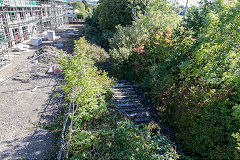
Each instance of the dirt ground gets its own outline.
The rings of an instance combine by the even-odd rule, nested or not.
[[[50,74],[45,72],[51,67],[51,63],[40,63],[38,59],[33,59],[37,57],[36,52],[41,46],[30,49],[28,52],[22,52],[10,53],[11,61],[9,65],[2,69],[0,69],[0,141],[0,159],[47,159],[50,157],[56,157],[58,149],[55,142],[59,141],[57,135],[53,132],[43,129],[37,125],[44,125],[52,123],[58,116],[59,111],[64,109],[63,102],[63,97],[56,98],[56,94],[61,92],[62,76],[57,74]],[[64,42],[64,49],[71,52],[72,48],[72,43],[74,39],[78,39],[80,37],[75,37],[73,38],[63,38],[59,40]],[[66,31],[66,28],[70,29],[77,28],[77,26],[67,26],[62,27],[58,30],[61,34]],[[53,45],[53,42],[44,42],[46,46]]]

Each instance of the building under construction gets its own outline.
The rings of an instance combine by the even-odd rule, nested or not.
[[[0,0],[0,67],[7,61],[6,54],[4,54],[8,52],[8,49],[17,44],[29,39],[36,37],[40,33],[41,33],[45,30],[52,30],[68,22],[67,11],[68,11],[67,6],[66,0]]]

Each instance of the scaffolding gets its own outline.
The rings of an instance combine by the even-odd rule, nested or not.
[[[0,0],[0,67],[6,64],[9,60],[8,49],[15,45],[31,38],[36,37],[40,33],[41,33],[45,30],[49,30],[49,29],[53,30],[62,25],[68,23],[67,11],[68,11],[66,0]]]

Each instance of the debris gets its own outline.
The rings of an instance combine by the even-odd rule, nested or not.
[[[47,38],[45,37],[41,37],[42,41],[47,41]]]
[[[35,86],[32,91],[33,92],[35,92],[39,86]]]
[[[13,53],[13,55],[21,55],[21,53]],[[15,50],[12,51],[17,52]],[[25,52],[25,51],[24,50],[24,52]]]
[[[54,66],[52,67],[53,73],[54,73],[56,69],[56,66]]]
[[[62,48],[63,46],[63,45],[62,41],[58,41],[53,45],[58,48]]]
[[[74,37],[78,35],[78,34],[73,33],[75,32],[66,33],[68,34],[68,37]]]
[[[18,52],[24,51],[22,52],[26,51],[29,51],[30,46],[29,45],[25,45],[20,43],[21,44],[18,44],[13,47],[13,51]]]
[[[16,77],[11,80],[19,81],[23,83],[29,83],[31,81],[28,79],[18,78]]]
[[[39,63],[50,64],[48,63],[54,64],[52,63],[57,63],[57,61],[59,57],[60,56],[59,51],[56,47],[50,46],[45,46],[41,47],[37,52],[36,50],[36,55],[35,55],[32,57],[30,58],[38,57],[35,59],[37,59]]]
[[[61,38],[61,36],[55,36],[55,40],[57,40]]]
[[[8,67],[8,66],[12,65],[12,63],[8,63],[8,64],[1,68],[0,67],[0,71],[1,71]]]
[[[42,44],[42,38],[33,38],[35,39],[31,39],[31,45],[36,46],[38,46]]]
[[[13,47],[13,52],[21,52],[21,51],[18,47],[14,46],[16,47]]]
[[[61,74],[61,70],[57,68],[54,72],[54,74],[58,75]]]
[[[79,30],[77,29],[73,29],[73,32],[79,32]]]
[[[67,38],[68,37],[67,33],[63,32],[65,33],[61,33],[61,37],[63,38]]]
[[[49,73],[53,73],[53,68],[51,64],[51,68],[50,66],[47,72],[47,73],[51,74]]]

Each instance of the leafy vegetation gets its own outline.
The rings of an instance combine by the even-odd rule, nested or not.
[[[92,16],[86,19],[86,25],[83,34],[90,41],[103,47],[109,52],[112,70],[120,77],[124,77],[141,86],[152,99],[161,114],[161,118],[176,129],[176,136],[179,142],[198,159],[240,159],[240,65],[239,61],[240,53],[240,36],[239,32],[240,2],[236,0],[218,0],[214,1],[202,0],[199,8],[193,7],[188,10],[187,18],[183,19],[177,11],[181,11],[173,1],[168,0],[130,1],[131,0],[117,1],[102,0],[98,7],[94,11]],[[110,82],[106,75],[94,67],[99,59],[102,64],[107,57],[104,51],[101,51],[103,59],[98,57],[95,51],[102,49],[97,48],[86,51],[87,46],[95,48],[82,39],[76,45],[73,57],[66,57],[63,61],[64,71],[66,78],[66,93],[74,93],[74,100],[81,105],[76,108],[78,117],[71,145],[72,158],[87,159],[114,159],[121,157],[128,159],[148,159],[152,157],[158,159],[178,158],[169,142],[158,133],[153,135],[148,131],[155,126],[144,127],[133,127],[132,122],[125,121],[121,114],[115,113],[109,106],[111,97]],[[164,152],[158,150],[158,146],[163,146]],[[86,85],[87,89],[83,90]]]
[[[113,37],[114,34],[116,30],[115,27],[118,25],[124,26],[131,25],[134,20],[134,15],[143,14],[145,10],[148,3],[148,1],[136,0],[102,0],[98,2],[98,7],[95,8],[92,15],[86,18],[86,24],[82,31],[87,40],[98,45],[102,47],[106,50],[108,51],[109,47],[109,43],[108,40]]]
[[[68,100],[73,100],[74,104],[72,115],[70,115],[72,128],[69,133],[69,137],[68,142],[70,151],[69,156],[70,159],[119,159],[120,156],[123,159],[176,159],[178,156],[172,144],[164,136],[160,134],[159,130],[156,126],[152,124],[148,126],[136,126],[131,122],[127,120],[111,106],[111,99],[112,95],[111,86],[113,85],[113,81],[107,77],[106,73],[99,70],[94,64],[99,61],[101,62],[106,56],[105,52],[98,47],[90,44],[83,38],[76,42],[73,55],[62,54],[61,63],[65,81],[64,90]],[[96,54],[99,49],[102,53],[100,56]],[[155,133],[151,132],[155,129]]]
[[[165,51],[171,48],[167,46],[165,39],[169,38],[170,33],[172,28],[177,26],[181,19],[181,18],[175,11],[176,9],[174,5],[170,6],[168,1],[157,1],[151,0],[145,10],[145,14],[139,14],[135,19],[134,26],[125,26],[127,27],[118,26],[116,33],[110,40],[110,55],[115,73],[124,73],[123,76],[127,77],[125,78],[131,77],[132,80],[140,80],[144,77],[141,76],[146,72],[147,66],[157,62],[163,54],[162,51],[164,51],[166,55],[161,59],[163,59],[168,56],[171,52]],[[146,54],[147,48],[148,46],[148,54]],[[160,44],[159,46],[156,44]]]
[[[86,51],[86,55],[90,57],[94,62],[95,66],[96,66],[100,69],[103,69],[109,57],[108,53],[102,48],[94,44],[86,43],[85,49]]]
[[[74,51],[72,56],[68,55],[63,55],[61,63],[62,65],[63,73],[65,77],[65,84],[64,89],[66,94],[69,94],[69,99],[73,99],[76,103],[80,103],[82,107],[79,107],[79,121],[88,120],[107,109],[106,108],[107,104],[105,100],[106,96],[111,93],[110,87],[112,82],[106,75],[106,73],[99,70],[94,65],[94,61],[91,59],[92,55],[87,52],[86,48],[88,43],[82,38],[76,42]]]
[[[101,30],[110,30],[115,29],[115,26],[120,24],[121,25],[125,26],[126,25],[130,25],[133,20],[132,15],[132,11],[135,6],[136,8],[136,4],[131,0],[113,0],[115,1],[109,0],[103,0],[98,3],[100,3],[97,9],[98,11],[98,23]]]
[[[92,4],[89,4],[85,1],[87,0],[81,0],[83,1],[77,0],[79,1],[74,2],[72,5],[74,9],[74,11],[76,14],[78,19],[85,19],[87,17],[92,15],[92,12],[93,10],[96,6]]]
[[[178,140],[190,151],[198,158],[215,159],[240,159],[240,111],[239,99],[240,92],[239,88],[240,76],[239,50],[240,46],[239,39],[239,27],[240,5],[239,1],[218,0],[214,2],[203,0],[200,8],[192,8],[190,9],[186,20],[181,22],[174,6],[170,1],[160,0],[149,3],[144,14],[135,17],[135,21],[133,26],[118,26],[116,32],[110,42],[110,56],[112,63],[112,68],[118,75],[129,79],[141,85],[149,95],[155,103],[163,119],[176,128]]]

